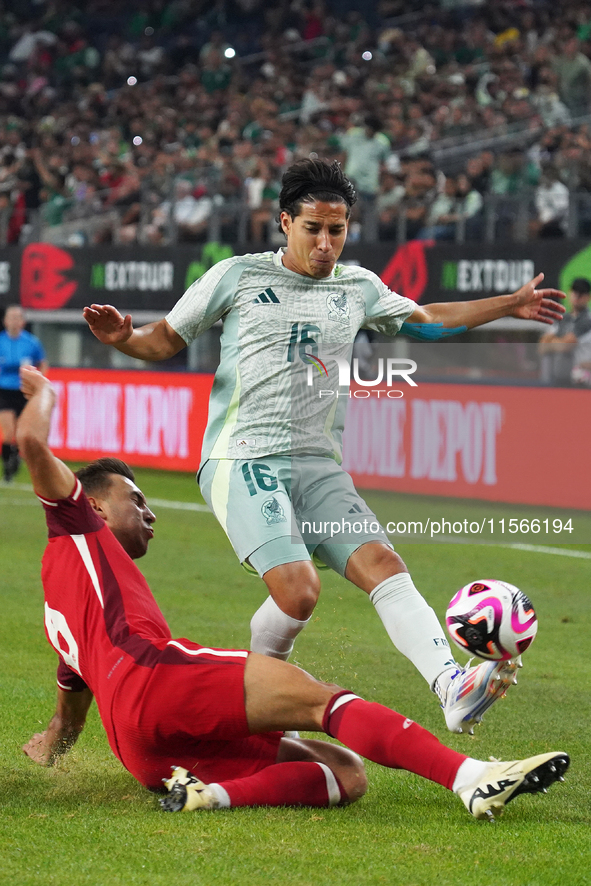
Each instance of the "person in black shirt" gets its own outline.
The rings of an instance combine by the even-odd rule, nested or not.
[[[561,320],[554,324],[551,329],[540,338],[539,347],[541,358],[541,373],[542,381],[550,385],[570,385],[575,351],[578,343],[582,336],[591,331],[591,315],[588,309],[591,292],[591,283],[585,278],[576,278],[571,285],[569,296],[572,306],[571,311],[566,313]]]

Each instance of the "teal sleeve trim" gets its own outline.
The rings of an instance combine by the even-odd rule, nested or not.
[[[441,323],[415,323],[403,322],[399,332],[417,340],[426,341],[435,341],[467,331],[467,326],[462,326],[451,328],[444,328]]]

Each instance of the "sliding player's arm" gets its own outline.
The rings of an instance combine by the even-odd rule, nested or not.
[[[23,752],[35,762],[41,765],[50,766],[74,745],[84,726],[93,695],[88,687],[80,691],[66,691],[58,686],[58,693],[56,710],[45,731],[34,735],[22,748]]]
[[[35,491],[40,497],[53,501],[66,498],[71,494],[75,484],[75,478],[71,470],[51,452],[48,443],[51,417],[56,395],[51,383],[39,370],[31,366],[21,368],[21,389],[27,399],[27,403],[17,423],[17,441],[20,451],[28,466]],[[78,675],[71,674],[81,685],[77,692],[58,686],[56,710],[45,731],[34,735],[23,748],[24,753],[40,765],[50,765],[74,744],[83,728],[93,695]]]
[[[400,330],[416,337],[434,339],[470,329],[507,316],[552,324],[561,318],[565,311],[565,307],[554,299],[565,298],[564,292],[551,288],[536,289],[537,285],[542,282],[544,275],[540,274],[514,293],[485,299],[460,302],[427,304],[423,306],[418,306],[405,322]],[[441,330],[439,335],[431,334],[437,329]]]
[[[16,437],[20,452],[27,464],[35,492],[43,498],[55,501],[70,496],[75,484],[75,478],[71,470],[51,452],[48,444],[51,416],[56,397],[54,389],[48,379],[32,366],[21,367],[20,374],[22,391],[28,401],[18,420]]]

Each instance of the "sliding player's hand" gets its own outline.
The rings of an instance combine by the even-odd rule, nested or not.
[[[53,389],[48,379],[35,367],[30,366],[22,366],[19,373],[20,377],[20,388],[26,399],[30,400],[32,396],[47,387],[53,392]]]
[[[110,305],[103,305],[93,304],[89,307],[84,307],[83,315],[93,333],[102,343],[112,345],[124,343],[129,339],[133,331],[131,315],[122,316],[117,309]]]
[[[46,766],[50,765],[52,754],[49,746],[47,730],[42,733],[36,733],[31,738],[22,748],[23,752],[34,762],[40,765]]]

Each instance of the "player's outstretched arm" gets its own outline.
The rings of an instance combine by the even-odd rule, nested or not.
[[[536,288],[544,279],[544,274],[539,274],[514,293],[479,300],[425,305],[417,308],[406,322],[410,324],[442,324],[443,329],[462,327],[469,329],[506,316],[537,321],[546,324],[551,324],[561,319],[565,311],[564,306],[555,300],[565,298],[565,293],[552,288]]]
[[[47,729],[42,733],[36,733],[22,748],[23,752],[33,761],[44,766],[50,766],[71,748],[77,740],[84,726],[89,708],[93,698],[92,692],[87,688],[79,692],[69,692],[58,688],[56,711],[49,723]]]
[[[71,493],[75,484],[75,479],[71,470],[51,452],[48,443],[51,416],[55,401],[55,392],[49,380],[33,367],[21,367],[21,389],[28,401],[17,423],[16,437],[20,452],[27,464],[35,492],[42,497],[52,500],[67,498]]]
[[[176,333],[165,319],[144,326],[137,329],[133,328],[131,315],[122,316],[113,306],[93,304],[83,309],[83,315],[93,333],[102,343],[110,345],[129,356],[148,361],[160,361],[173,356],[186,346],[185,341]]]

